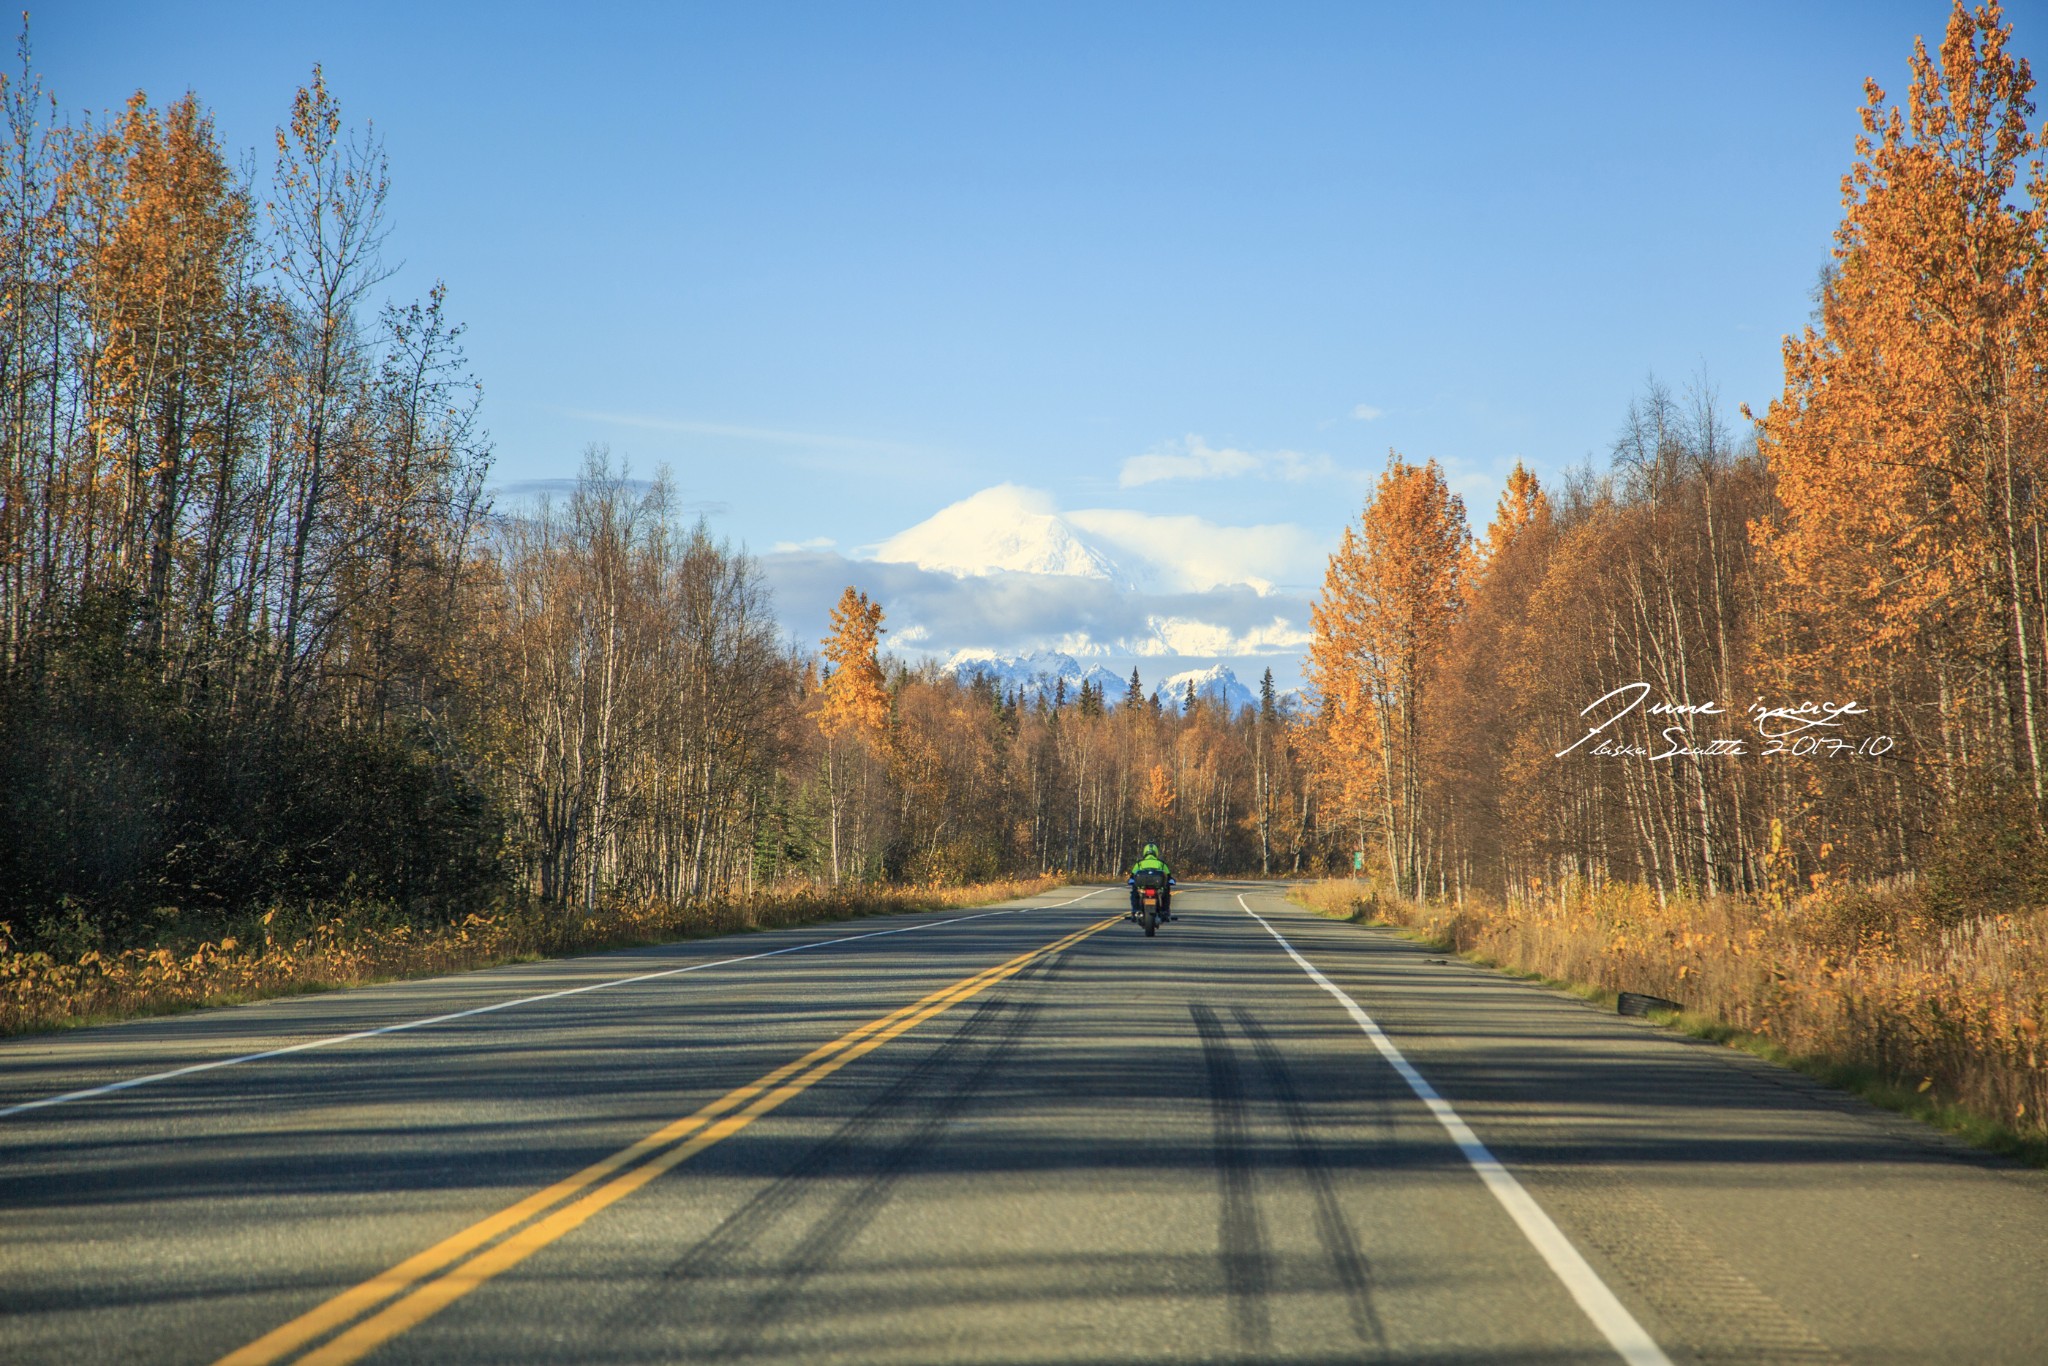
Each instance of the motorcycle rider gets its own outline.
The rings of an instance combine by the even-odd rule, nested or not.
[[[1164,876],[1165,882],[1160,891],[1159,905],[1161,920],[1173,920],[1170,908],[1171,893],[1174,882],[1171,868],[1161,857],[1157,843],[1148,842],[1144,845],[1140,859],[1134,864],[1127,879],[1132,913],[1133,918],[1139,913],[1141,902],[1136,880],[1140,872],[1156,872]]]

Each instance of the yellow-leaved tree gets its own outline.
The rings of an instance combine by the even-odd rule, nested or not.
[[[222,465],[237,402],[234,348],[246,327],[247,292],[240,289],[254,251],[251,202],[215,136],[212,120],[191,93],[159,112],[138,92],[109,127],[82,143],[79,161],[65,187],[82,218],[92,224],[80,262],[79,287],[96,301],[90,334],[100,339],[90,378],[98,401],[92,419],[93,444],[110,462],[94,474],[122,493],[115,542],[127,582],[141,587],[150,645],[162,649],[168,636],[183,513],[196,477],[226,478]]]
[[[830,814],[830,848],[833,883],[837,885],[842,877],[842,824],[849,803],[857,815],[866,811],[865,801],[848,801],[868,785],[874,746],[886,737],[889,714],[889,699],[878,655],[884,613],[880,604],[849,585],[830,614],[831,634],[822,643],[832,670],[824,681],[818,723],[826,738],[826,772]],[[849,834],[851,847],[857,851],[864,847],[864,831],[858,822]]]
[[[1535,475],[1518,459],[1509,475],[1477,557],[1482,569],[1492,569],[1531,527],[1547,531],[1551,516],[1548,498]]]
[[[2044,608],[2040,505],[2048,452],[2048,200],[2040,158],[2041,134],[2029,128],[2031,72],[2007,50],[2010,31],[1996,2],[1971,12],[1956,3],[1936,61],[1917,40],[1904,110],[1870,81],[1831,269],[1820,293],[1818,324],[1784,342],[1785,390],[1760,423],[1759,442],[1775,476],[1783,516],[1760,529],[1794,601],[1797,620],[1779,635],[1785,660],[1799,671],[1867,696],[1899,669],[1935,675],[1929,688],[1950,772],[1968,756],[1991,757],[2040,802]]]
[[[1330,556],[1323,592],[1312,608],[1312,638],[1304,668],[1314,712],[1302,741],[1312,780],[1324,809],[1326,823],[1347,830],[1355,849],[1369,848],[1369,830],[1378,823],[1384,771],[1370,670],[1362,652],[1365,633],[1361,586],[1366,576],[1363,546],[1354,528],[1346,527],[1338,550]]]
[[[1554,538],[1550,500],[1533,474],[1518,460],[1511,470],[1483,540],[1479,543],[1460,621],[1432,704],[1431,759],[1441,774],[1452,835],[1464,846],[1463,862],[1491,885],[1506,887],[1511,858],[1506,816],[1518,809],[1522,793],[1535,786],[1551,789],[1556,772],[1534,770],[1528,745],[1517,754],[1517,743],[1533,725],[1525,692],[1513,680],[1532,652],[1524,648],[1526,632],[1557,633],[1558,622],[1532,622],[1532,600],[1542,581]],[[1542,760],[1550,760],[1551,747],[1539,749]]]
[[[1354,532],[1350,527],[1329,564],[1323,593],[1312,611],[1313,635],[1307,670],[1324,716],[1324,762],[1344,766],[1337,787],[1355,801],[1361,781],[1377,780],[1381,837],[1386,866],[1404,890],[1419,893],[1432,860],[1443,852],[1430,844],[1423,816],[1425,781],[1422,724],[1425,702],[1462,604],[1473,551],[1462,499],[1451,493],[1435,460],[1413,466],[1390,453],[1389,463]],[[1378,770],[1364,757],[1377,742]]]

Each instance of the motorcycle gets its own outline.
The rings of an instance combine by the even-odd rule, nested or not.
[[[1137,895],[1137,905],[1130,917],[1137,920],[1148,937],[1155,936],[1157,925],[1166,918],[1165,903],[1165,890],[1169,882],[1165,875],[1154,870],[1146,870],[1132,876],[1131,883]]]

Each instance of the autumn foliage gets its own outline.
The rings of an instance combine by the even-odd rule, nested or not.
[[[0,168],[0,941],[18,1021],[445,966],[661,926],[676,931],[722,925],[732,906],[868,905],[889,891],[1117,870],[1146,836],[1168,842],[1182,866],[1300,868],[1320,854],[1315,809],[1302,799],[1291,724],[1272,687],[1250,713],[1149,693],[1018,696],[887,658],[881,604],[849,587],[820,653],[785,639],[754,559],[681,516],[676,480],[593,447],[563,489],[495,505],[486,488],[492,453],[446,285],[403,296],[386,255],[390,182],[381,145],[315,68],[259,159],[226,147],[197,95],[66,121],[43,88],[25,60],[0,86],[9,154]]]
[[[1518,464],[1485,532],[1465,551],[1461,510],[1431,488],[1430,471],[1396,459],[1335,554],[1315,618],[1312,784],[1343,817],[1387,903],[1463,945],[1544,973],[1683,999],[1784,1043],[1911,1078],[2016,1126],[2040,1126],[2048,851],[2041,763],[2048,740],[2048,527],[2048,148],[2001,8],[1955,5],[1937,52],[1916,41],[1903,106],[1871,82],[1843,191],[1843,218],[1810,324],[1783,343],[1784,388],[1749,430],[1732,425],[1703,377],[1677,393],[1654,381],[1630,404],[1603,470],[1586,465],[1546,488]]]
[[[1938,762],[1953,774],[1972,740],[1978,759],[2025,783],[2039,803],[2044,662],[2040,489],[2048,438],[2048,204],[2037,133],[2029,127],[2031,74],[2010,52],[1996,6],[1953,19],[1937,60],[1916,42],[1905,108],[1895,106],[1870,82],[1831,273],[1822,288],[1818,323],[1785,343],[1786,391],[1763,418],[1759,439],[1783,510],[1759,527],[1787,584],[1816,619],[1854,629],[1819,629],[1789,645],[1788,664],[1880,687],[1904,670],[1930,679],[1945,717]]]
[[[888,704],[883,673],[878,656],[883,614],[881,606],[849,585],[831,612],[832,635],[824,642],[824,655],[834,670],[825,680],[820,710],[820,727],[829,735],[880,736],[888,721]]]
[[[1315,738],[1326,770],[1337,775],[1332,794],[1356,827],[1377,826],[1385,864],[1407,888],[1419,888],[1430,866],[1443,852],[1425,816],[1424,720],[1453,624],[1460,611],[1473,557],[1461,499],[1450,493],[1434,460],[1416,467],[1392,456],[1356,532],[1347,527],[1313,614],[1314,640],[1308,662],[1310,684],[1325,702]]]
[[[1548,490],[1519,465],[1476,546],[1432,468],[1395,460],[1329,564],[1309,667],[1318,689],[1318,777],[1348,812],[1380,869],[1407,891],[1504,893],[1535,881],[1640,882],[1666,896],[1934,872],[1982,890],[1956,856],[1972,840],[2038,862],[2047,614],[2042,519],[2048,443],[2048,196],[2026,65],[2010,55],[2006,23],[1997,6],[1955,11],[1937,57],[1916,45],[1903,109],[1872,83],[1844,192],[1844,216],[1813,324],[1784,344],[1785,388],[1749,436],[1730,424],[1704,380],[1677,394],[1654,382],[1630,405],[1605,470],[1582,469]],[[1586,745],[1599,700],[1625,685],[1642,689],[1634,714]],[[1821,705],[1856,709],[1844,721],[1815,728],[1765,712]],[[2048,890],[2040,875],[2002,882],[2000,910]]]

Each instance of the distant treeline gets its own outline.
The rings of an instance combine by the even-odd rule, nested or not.
[[[1044,871],[1107,874],[1127,865],[1143,838],[1163,840],[1190,869],[1299,869],[1326,856],[1294,746],[1299,735],[1266,676],[1259,705],[1235,709],[1188,694],[1170,703],[1146,694],[1137,675],[1117,706],[1091,688],[1026,698],[979,675],[967,680],[885,659],[881,607],[849,587],[836,609],[822,658],[778,645],[775,621],[754,562],[671,518],[672,493],[665,475],[641,490],[594,450],[567,502],[499,521],[481,556],[489,586],[476,611],[475,731],[467,751],[490,760],[489,787],[507,821],[511,867],[542,897],[587,903],[619,894],[685,901],[792,879],[953,883]]]
[[[104,120],[62,121],[25,57],[21,72],[0,82],[8,135],[0,198],[0,913],[17,944],[72,952],[218,934],[276,905],[328,905],[405,918],[455,918],[498,897],[584,905],[630,897],[686,903],[761,884],[882,878],[950,882],[1022,871],[1113,869],[1143,833],[1206,867],[1296,866],[1314,855],[1314,825],[1277,707],[1226,717],[1206,702],[1105,713],[1092,692],[1069,705],[1033,704],[875,660],[879,610],[868,608],[865,665],[832,678],[879,680],[880,707],[834,722],[815,659],[783,643],[754,563],[677,517],[668,480],[639,484],[595,450],[569,497],[510,513],[488,506],[489,440],[441,285],[416,302],[380,305],[388,177],[378,142],[347,124],[317,68],[278,133],[263,176],[236,167],[194,95],[157,107],[141,95]]]

